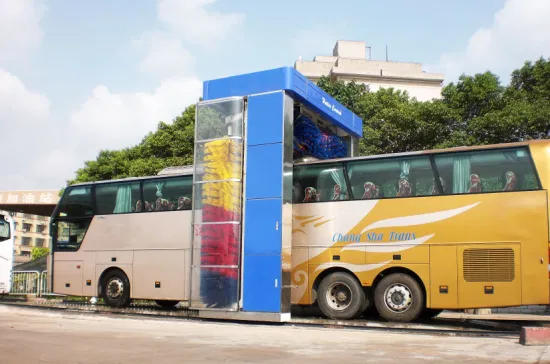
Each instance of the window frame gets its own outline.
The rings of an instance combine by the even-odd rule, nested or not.
[[[98,214],[97,203],[96,188],[104,186],[114,186],[124,184],[130,185],[134,184],[139,183],[139,191],[141,201],[143,201],[143,180],[134,180],[132,181],[119,181],[108,183],[94,184],[92,188],[93,200],[93,216],[100,216],[119,215],[123,215],[137,213],[139,212],[135,211],[126,212],[118,213],[113,212],[105,214]],[[136,206],[131,206],[134,208]]]
[[[345,192],[348,194],[348,199],[342,200],[333,200],[310,202],[299,201],[297,202],[292,202],[292,204],[313,204],[311,203],[317,204],[335,202],[346,202],[353,201],[353,197],[346,165],[345,161],[330,161],[330,160],[325,163],[316,163],[308,164],[306,163],[302,164],[293,166],[293,185],[295,182],[294,178],[296,168],[302,168],[315,167],[322,168],[323,166],[330,165],[341,168],[342,173],[343,173],[346,186]],[[341,190],[344,192],[344,189]]]
[[[346,167],[346,176],[347,180],[350,180],[349,177],[348,165],[351,163],[364,162],[364,163],[375,162],[383,162],[395,160],[395,159],[400,160],[428,159],[432,172],[433,178],[436,178],[436,184],[438,189],[439,195],[425,195],[417,196],[419,195],[403,196],[392,196],[385,196],[379,197],[375,199],[365,200],[358,198],[350,197],[349,201],[373,201],[393,199],[399,199],[420,198],[442,196],[442,187],[440,183],[438,174],[436,175],[432,161],[433,154],[412,154],[410,155],[390,155],[383,157],[378,158],[358,159],[350,159],[343,162]],[[351,188],[351,184],[349,184],[350,196],[353,196],[353,189]]]
[[[424,198],[481,194],[508,193],[513,193],[530,192],[543,190],[541,179],[532,155],[530,145],[521,145],[519,146],[506,146],[475,149],[469,149],[457,151],[449,150],[450,151],[424,153],[420,152],[412,154],[397,153],[371,158],[351,158],[343,160],[329,160],[320,162],[308,163],[302,163],[294,166],[293,168],[304,168],[316,166],[335,165],[340,165],[343,169],[347,192],[349,197],[347,200],[334,200],[314,202],[315,204],[333,202],[342,202],[365,201],[354,196],[349,175],[349,164],[361,161],[366,163],[375,161],[377,162],[388,161],[396,159],[404,159],[427,158],[429,159],[435,184],[438,191],[437,195],[390,197],[383,196],[373,200],[403,199],[414,198]],[[441,183],[439,170],[435,161],[436,157],[462,155],[472,153],[515,151],[522,150],[526,152],[529,165],[534,174],[537,185],[536,189],[525,189],[510,191],[484,191],[477,193],[456,193],[448,192],[444,193]],[[291,203],[296,205],[305,204],[309,204],[313,202],[298,201]]]
[[[139,213],[159,213],[166,212],[189,211],[193,211],[194,201],[194,191],[193,174],[185,175],[170,176],[166,177],[164,176],[160,176],[153,178],[149,178],[141,180],[140,189],[141,189],[141,193],[142,209]],[[191,209],[187,210],[177,210],[151,211],[145,211],[145,206],[144,201],[145,203],[144,192],[144,186],[145,182],[151,182],[161,180],[166,181],[174,179],[178,179],[178,178],[182,179],[186,179],[186,178],[190,179],[191,185]],[[132,213],[137,213],[136,211]]]
[[[539,172],[532,156],[531,150],[529,145],[523,145],[519,146],[509,146],[485,148],[479,149],[455,151],[436,152],[430,153],[435,165],[434,167],[437,172],[437,183],[440,194],[435,196],[450,196],[473,195],[491,194],[500,193],[513,193],[530,192],[543,190],[542,183],[540,179]],[[455,156],[466,155],[474,153],[493,152],[501,151],[503,153],[506,151],[516,151],[518,150],[524,150],[527,154],[527,158],[529,162],[529,166],[532,168],[538,188],[534,189],[525,189],[509,191],[499,190],[501,191],[485,191],[473,193],[455,193],[451,192],[443,194],[439,178],[439,170],[435,161],[435,157],[440,157],[452,155]]]

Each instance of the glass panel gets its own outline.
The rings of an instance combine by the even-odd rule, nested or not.
[[[192,271],[192,278],[193,282],[191,292],[191,307],[196,308],[206,308],[232,310],[238,310],[239,290],[239,268],[209,267],[194,267]]]
[[[195,150],[195,181],[212,180],[243,179],[242,178],[243,144],[241,140],[224,138],[218,140],[197,144]]]
[[[195,223],[206,222],[217,222],[240,221],[241,209],[242,182],[225,181],[227,182],[212,182],[195,185],[195,215],[194,219]]]
[[[0,241],[6,240],[10,238],[10,224],[6,221],[3,219],[5,218],[4,216],[0,216]]]
[[[512,149],[504,149],[436,155],[435,160],[439,175],[446,186],[445,193],[450,194],[478,193],[487,192],[512,191],[540,189],[532,163],[525,148],[516,148]]]
[[[138,212],[141,210],[140,191],[140,182],[132,182],[130,183],[105,184],[97,185],[95,193],[96,197],[96,214],[99,215]]]
[[[58,216],[61,217],[82,217],[93,216],[91,192],[91,186],[82,186],[78,187],[71,187],[66,190],[59,207]]]
[[[168,178],[149,180],[145,181],[143,185],[143,194],[145,201],[145,212],[160,211],[187,210],[191,210],[192,206],[192,176],[184,176],[186,177]]]
[[[372,199],[394,197],[402,197],[425,196],[437,193],[437,189],[433,191],[434,176],[429,157],[413,157],[405,159],[369,160],[354,161],[348,163],[348,171],[354,199]]]
[[[239,224],[208,224],[204,225],[194,225],[194,241],[193,264],[205,266],[238,266],[240,257],[240,237],[241,229]]]
[[[305,203],[344,200],[348,200],[347,185],[344,176],[343,169],[341,164],[325,164],[321,165],[315,165],[294,167],[293,178],[294,183],[293,190],[293,203]]]
[[[233,99],[214,103],[200,104],[197,107],[197,114],[195,140],[196,142],[208,139],[217,139],[226,136],[242,136],[243,115],[244,99]]]
[[[56,251],[74,251],[78,250],[83,240],[90,223],[90,220],[82,220],[78,221],[57,221],[57,238],[55,243],[55,247]]]

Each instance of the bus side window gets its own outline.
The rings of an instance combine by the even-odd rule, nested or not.
[[[326,202],[329,201],[346,200],[349,198],[348,189],[345,179],[342,164],[319,164],[300,166],[296,167],[293,173],[294,177],[294,186],[293,203],[299,203]]]
[[[374,199],[386,197],[401,197],[424,196],[432,195],[434,175],[429,158],[426,156],[412,157],[405,159],[396,159],[396,158],[377,160],[372,159],[352,161],[348,162],[348,168],[349,177],[352,188],[354,199]]]
[[[151,205],[149,210],[156,211],[192,210],[192,176],[185,176],[181,177],[165,178],[145,181],[143,185],[143,193],[146,203]]]
[[[135,210],[140,208],[140,204],[138,203],[140,199],[140,182],[131,182],[127,183],[101,184],[96,186],[95,194],[96,198],[96,214],[100,215],[139,212]]]
[[[529,157],[527,148],[512,148],[443,154],[435,156],[435,161],[440,177],[449,182],[448,193],[456,194],[532,190],[540,189],[534,168]]]

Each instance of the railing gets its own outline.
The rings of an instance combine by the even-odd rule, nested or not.
[[[12,285],[10,294],[15,295],[35,295],[39,297],[46,294],[50,294],[48,288],[47,275],[47,271],[19,271],[12,273]]]

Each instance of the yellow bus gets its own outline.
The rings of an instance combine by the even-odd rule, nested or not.
[[[291,257],[286,257],[291,263],[291,304],[296,305],[317,305],[328,318],[350,319],[374,309],[388,321],[406,322],[422,317],[433,317],[443,310],[502,307],[550,303],[549,264],[550,252],[548,188],[550,181],[550,141],[531,141],[520,143],[458,148],[321,161],[295,163],[293,172],[294,188]],[[101,295],[111,306],[125,306],[133,299],[151,299],[169,307],[181,301],[201,300],[191,270],[191,215],[192,177],[190,173],[171,176],[160,176],[77,185],[67,188],[53,216],[53,285],[55,293],[86,296]],[[167,192],[159,199],[158,186],[165,186]]]

